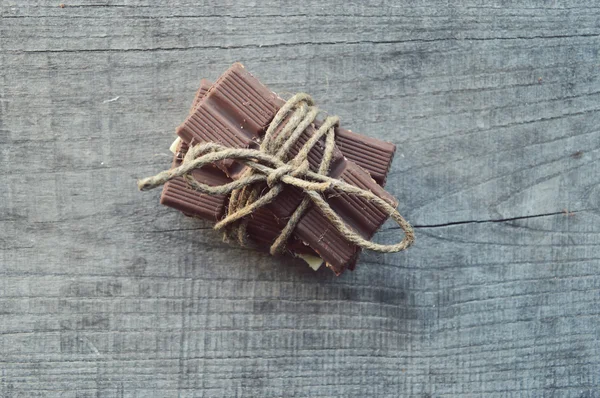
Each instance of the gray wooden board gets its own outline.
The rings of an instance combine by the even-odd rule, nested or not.
[[[600,9],[596,0],[467,0],[456,2],[425,0],[236,1],[74,0],[59,8],[59,0],[0,0],[0,397],[66,397],[491,396],[600,397]],[[312,271],[299,262],[226,246],[205,222],[189,219],[158,204],[159,191],[138,193],[135,180],[168,167],[175,127],[184,119],[201,77],[213,79],[238,59],[276,92],[309,91],[323,108],[340,116],[345,127],[396,142],[398,149],[387,188],[400,199],[400,211],[416,226],[417,242],[409,251],[397,254],[364,253],[357,270],[336,279],[328,270]],[[398,239],[398,230],[387,224],[375,239],[386,243]]]

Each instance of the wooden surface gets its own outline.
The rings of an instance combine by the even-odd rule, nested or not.
[[[213,2],[131,0],[59,1],[0,1],[0,397],[144,397],[415,396],[419,397],[474,396],[600,397],[600,9],[596,0],[466,0],[458,2],[423,0],[264,2],[249,0]],[[241,61],[276,92],[309,91],[324,109],[341,116],[344,127],[396,142],[398,149],[387,188],[400,199],[400,211],[416,226],[417,244],[405,254],[364,254],[356,271],[337,278],[325,269],[315,273],[297,261],[270,257],[224,245],[207,223],[191,220],[158,204],[159,191],[138,193],[135,180],[168,167],[175,127],[184,119],[201,77],[214,79],[234,61]],[[397,231],[387,225],[375,238],[382,243],[398,239]]]

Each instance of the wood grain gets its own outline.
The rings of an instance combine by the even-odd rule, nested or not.
[[[54,2],[0,1],[0,349],[0,397],[96,397],[461,396],[598,397],[600,392],[600,10],[594,0],[461,1],[459,5],[434,0],[258,2],[248,0],[213,2],[135,0]],[[159,192],[139,193],[134,180],[165,168],[170,162],[168,148],[202,77],[213,79],[238,59],[276,92],[309,91],[324,109],[341,116],[344,127],[396,142],[399,148],[386,186],[401,201],[400,210],[417,228],[417,244],[408,252],[392,255],[365,253],[356,271],[337,278],[324,270],[315,273],[296,261],[270,257],[223,244],[207,223],[191,220],[158,205]],[[376,236],[381,243],[397,240],[397,231],[390,224]]]

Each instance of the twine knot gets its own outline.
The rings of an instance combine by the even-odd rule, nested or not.
[[[293,177],[302,177],[309,168],[308,162],[303,162],[299,167],[295,167],[291,164],[287,164],[283,166],[279,167],[268,174],[266,181],[269,188],[273,188],[275,185],[280,183],[282,176],[289,175]]]
[[[246,233],[247,217],[257,209],[270,203],[282,192],[285,184],[297,187],[304,191],[305,196],[271,247],[269,252],[274,255],[285,250],[287,240],[311,203],[319,208],[348,241],[362,248],[382,252],[396,252],[408,248],[414,240],[414,234],[411,226],[392,205],[371,192],[327,176],[335,145],[335,126],[339,124],[338,116],[328,116],[319,128],[292,159],[288,159],[290,150],[297,142],[301,135],[315,120],[319,112],[309,94],[299,93],[290,98],[277,113],[267,129],[259,149],[230,148],[214,142],[198,144],[189,149],[180,166],[138,181],[139,190],[148,190],[161,185],[174,178],[182,176],[193,189],[209,195],[230,195],[227,215],[213,227],[217,230],[222,230],[225,241],[234,241],[243,246],[253,246]],[[329,189],[364,198],[390,215],[404,233],[404,237],[399,243],[384,245],[369,241],[348,226],[321,195]],[[198,182],[190,174],[193,169],[227,159],[245,164],[247,168],[237,180],[218,186],[211,186]],[[322,158],[317,172],[310,171],[308,156],[312,148],[325,136],[325,145]],[[285,118],[293,111],[288,121],[276,135],[275,132]],[[265,185],[268,189],[263,193]]]

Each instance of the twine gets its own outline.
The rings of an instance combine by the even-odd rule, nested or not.
[[[221,230],[226,241],[236,240],[241,246],[253,246],[246,233],[247,217],[259,208],[272,202],[282,191],[286,184],[302,189],[306,195],[270,248],[270,253],[274,255],[284,251],[287,241],[310,204],[316,205],[348,241],[364,249],[388,253],[404,250],[414,242],[414,232],[410,225],[393,206],[370,191],[359,188],[343,181],[327,176],[335,145],[335,127],[340,122],[337,116],[327,117],[321,126],[292,159],[288,159],[289,151],[307,127],[313,123],[319,112],[309,94],[299,93],[290,98],[274,117],[267,130],[259,149],[230,148],[214,142],[198,144],[189,149],[180,166],[138,181],[138,188],[143,191],[157,187],[174,178],[183,177],[192,188],[202,193],[212,195],[231,195],[227,215],[214,226],[214,230]],[[348,226],[321,195],[331,189],[368,200],[387,213],[398,225],[404,233],[404,238],[397,244],[380,244],[367,240]],[[245,172],[235,181],[218,186],[211,186],[199,182],[192,177],[191,171],[222,160],[234,160],[248,166]],[[310,171],[307,159],[309,152],[322,137],[325,137],[324,154],[317,172]],[[275,137],[274,132],[288,114],[293,111],[290,119]]]

